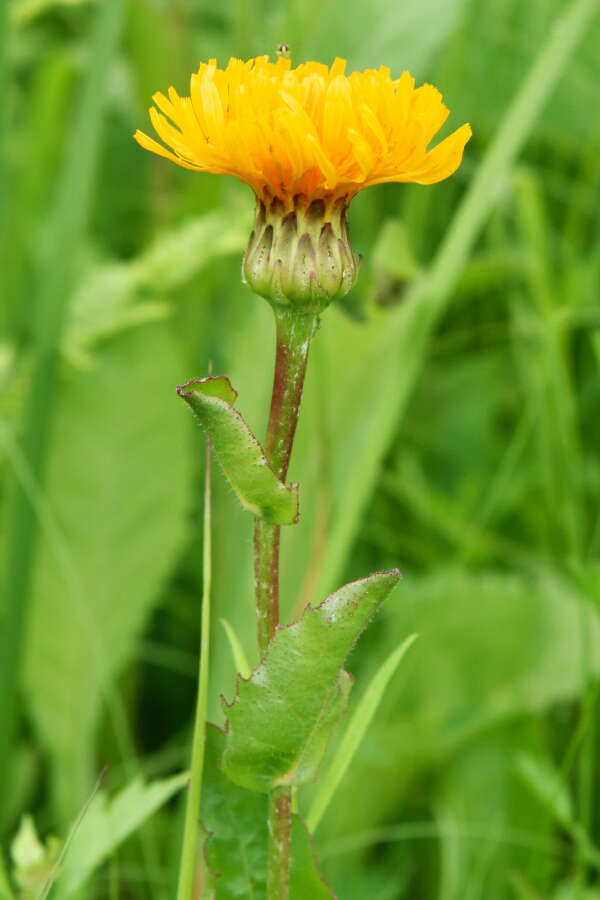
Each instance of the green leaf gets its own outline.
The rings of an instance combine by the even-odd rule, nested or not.
[[[0,846],[0,900],[14,900],[14,896],[9,883],[5,862],[4,855]]]
[[[307,823],[311,833],[315,831],[336,789],[342,780],[376,712],[387,685],[406,652],[418,635],[411,635],[388,657],[377,671],[370,683],[347,726],[335,755],[320,785],[307,818]]]
[[[12,892],[4,871],[0,871],[0,900],[15,900],[14,895]]]
[[[313,900],[331,900],[333,894],[323,878],[318,868],[313,845],[309,832],[304,822],[298,815],[294,814],[292,820],[292,848],[290,874],[290,900],[304,900],[309,897]]]
[[[528,754],[522,754],[517,761],[517,770],[522,778],[548,812],[562,825],[568,827],[574,823],[572,802],[568,789],[561,774],[548,760],[535,757]]]
[[[559,886],[552,894],[550,900],[599,900],[600,894],[596,886],[582,886],[580,874],[571,878],[560,882]],[[528,900],[543,900],[538,893],[525,899]]]
[[[42,16],[55,8],[80,6],[89,4],[91,0],[17,0],[11,7],[11,17],[15,26],[23,27],[31,24],[32,21]]]
[[[219,900],[227,900],[231,898],[264,896],[266,888],[268,797],[264,795],[242,789],[223,775],[219,762],[225,747],[225,734],[214,725],[209,725],[206,732],[205,773],[200,814],[203,826],[210,834],[205,846],[205,856],[209,870],[206,874],[218,891]]]
[[[207,729],[205,764],[205,781],[203,789],[201,812],[202,823],[209,833],[205,848],[205,856],[208,868],[204,877],[210,884],[217,900],[238,900],[243,897],[252,900],[264,900],[266,894],[268,798],[265,794],[249,791],[236,785],[224,776],[219,764],[225,746],[226,736],[219,728],[210,724]],[[318,871],[309,834],[303,822],[298,816],[294,816],[292,826],[292,846],[290,880],[290,900],[319,900],[333,897]]]
[[[338,673],[314,728],[305,746],[295,774],[295,783],[303,783],[313,780],[326,751],[333,730],[346,711],[350,692],[353,682],[353,677],[343,669]]]
[[[231,705],[223,704],[229,721],[226,751],[222,760],[223,771],[235,782],[254,791],[268,791],[279,785],[305,783],[313,778],[331,730],[342,710],[349,686],[340,670],[355,641],[379,605],[396,584],[400,576],[397,570],[375,574],[345,586],[329,596],[318,608],[308,607],[299,621],[289,626],[278,628],[263,661],[248,680],[238,679],[238,694]]]
[[[214,211],[161,235],[145,253],[132,261],[106,263],[90,268],[77,286],[68,313],[68,317],[61,345],[62,351],[69,361],[82,368],[89,367],[93,360],[93,352],[100,341],[142,322],[163,318],[170,313],[164,297],[188,282],[216,258],[244,250],[252,220],[237,215],[233,224],[230,212]]]
[[[140,778],[136,778],[112,798],[108,798],[105,792],[99,792],[93,800],[73,838],[58,879],[59,895],[66,900],[76,894],[83,886],[97,867],[126,839],[185,785],[189,777],[186,772],[147,784]]]
[[[47,468],[47,495],[32,493],[31,501],[39,518],[42,536],[35,571],[25,670],[27,696],[39,740],[54,762],[52,790],[61,816],[70,821],[87,797],[94,778],[93,749],[97,719],[104,705],[110,731],[116,736],[120,758],[131,759],[134,753],[128,741],[126,721],[113,682],[134,648],[134,643],[183,544],[186,535],[190,471],[185,426],[169,385],[179,369],[178,353],[167,328],[162,322],[127,332],[100,350],[96,370],[63,379],[56,401],[56,425]]]
[[[159,236],[155,242],[143,256],[133,261],[130,265],[133,279],[139,288],[163,292],[179,287],[188,282],[217,257],[236,254],[245,248],[252,225],[253,215],[250,206],[235,210],[233,216],[231,209],[216,209]]]
[[[60,373],[56,352],[72,290],[76,262],[83,247],[83,237],[89,218],[96,166],[100,152],[99,140],[105,101],[108,93],[106,75],[118,46],[124,3],[120,0],[100,6],[94,20],[88,52],[89,56],[73,121],[58,178],[52,190],[54,200],[42,240],[37,241],[39,268],[35,265],[36,310],[27,327],[34,356],[33,371],[21,420],[21,449],[36,482],[44,483],[52,435],[58,431],[54,408]],[[32,506],[17,479],[10,504],[4,561],[3,620],[0,630],[0,689],[3,723],[0,729],[0,795],[5,795],[4,782],[9,779],[9,753],[16,711],[22,661],[20,655],[28,625],[31,584],[38,535]],[[26,319],[15,319],[19,332]],[[39,210],[34,222],[41,222]],[[61,667],[55,659],[55,668]]]
[[[563,578],[542,569],[529,576],[486,570],[476,572],[450,567],[440,567],[432,574],[411,579],[410,604],[387,603],[374,652],[387,656],[396,647],[396,636],[418,630],[424,639],[404,660],[408,677],[392,678],[383,701],[388,715],[375,718],[365,738],[365,752],[357,755],[335,797],[336,816],[343,818],[348,834],[380,823],[384,817],[393,817],[402,796],[429,770],[434,769],[454,785],[459,776],[447,772],[460,747],[469,759],[481,738],[503,722],[536,721],[545,709],[577,698],[581,683],[580,595]],[[474,765],[466,764],[460,787],[456,792],[459,815],[475,822],[506,801],[503,815],[509,816],[508,785],[516,783],[512,761],[507,760],[507,750],[499,750],[499,760],[489,766],[489,748],[480,750],[486,774],[477,781]],[[591,671],[600,672],[600,619],[590,606]],[[367,779],[370,785],[358,809],[354,798]],[[363,666],[375,672],[374,662],[362,656]],[[530,825],[540,817],[536,803]],[[488,796],[481,794],[487,779]],[[459,648],[460,652],[448,652],[448,648]]]
[[[141,301],[134,292],[125,292],[120,283],[128,273],[124,266],[113,266],[101,270],[103,276],[95,282],[96,294],[76,294],[72,305],[70,317],[61,342],[61,350],[65,357],[74,368],[85,369],[92,368],[95,361],[94,350],[99,342],[144,323],[167,318],[170,313],[167,303],[152,301]]]
[[[514,890],[516,900],[541,900],[540,896],[531,886],[525,878],[520,872],[512,871],[509,876],[510,883]]]
[[[177,392],[190,406],[211,440],[211,444],[227,478],[243,506],[255,515],[272,524],[293,524],[298,518],[298,484],[287,487],[277,477],[271,468],[261,446],[239,413],[233,407],[237,394],[226,377],[218,376],[191,381],[177,388]]]
[[[594,843],[590,836],[575,817],[571,796],[563,775],[548,759],[544,759],[527,754],[521,754],[517,761],[517,771],[541,804],[572,838],[582,857],[596,868],[600,868],[600,850]]]

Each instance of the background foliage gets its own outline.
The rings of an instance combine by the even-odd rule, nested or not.
[[[151,93],[172,83],[182,92],[200,59],[273,53],[278,42],[289,42],[294,60],[348,57],[350,68],[385,65],[439,85],[452,112],[452,128],[468,119],[475,132],[458,175],[438,187],[380,186],[355,199],[350,213],[354,245],[366,257],[361,277],[345,308],[329,309],[314,344],[290,477],[301,484],[301,523],[283,536],[283,603],[287,614],[350,579],[398,565],[405,577],[352,654],[351,712],[377,666],[412,631],[421,635],[390,684],[372,726],[315,836],[323,871],[342,900],[598,898],[596,692],[600,653],[599,277],[600,69],[598,15],[564,69],[515,164],[497,173],[489,210],[465,261],[457,258],[456,283],[429,340],[409,340],[406,296],[427,270],[541,45],[564,24],[562,0],[399,0],[205,2],[201,0],[13,0],[3,8],[1,130],[0,476],[2,480],[2,565],[8,565],[12,486],[20,483],[35,511],[22,547],[34,548],[25,637],[14,679],[20,678],[18,731],[8,788],[0,799],[5,868],[24,873],[28,861],[8,850],[24,813],[31,813],[40,835],[65,838],[104,764],[108,792],[120,791],[113,812],[104,800],[89,813],[98,861],[111,814],[124,841],[86,887],[84,897],[172,898],[181,821],[179,794],[135,832],[146,815],[166,802],[180,782],[164,780],[187,764],[200,634],[202,438],[173,388],[212,367],[241,388],[239,405],[254,433],[264,433],[272,369],[272,325],[269,308],[240,285],[239,263],[253,211],[250,191],[230,179],[187,173],[140,150],[130,136],[146,123]],[[232,624],[252,665],[257,659],[251,589],[251,520],[217,476],[214,505],[215,578],[211,719],[223,723],[219,695],[234,696],[235,667],[220,617]],[[41,482],[20,449],[18,430],[28,389],[49,341],[60,346],[59,369],[37,393],[49,423]],[[76,854],[63,882],[80,889]],[[299,802],[307,812],[311,788]]]

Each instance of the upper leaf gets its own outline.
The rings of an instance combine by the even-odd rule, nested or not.
[[[397,570],[373,575],[346,585],[331,595],[317,608],[308,607],[299,621],[289,626],[278,628],[263,661],[248,680],[238,679],[238,694],[231,705],[224,705],[229,720],[227,746],[222,763],[223,771],[236,783],[256,791],[268,791],[279,785],[304,783],[314,777],[331,731],[343,711],[348,687],[348,676],[341,672],[343,663],[358,636],[378,606],[396,584],[400,576]]]
[[[279,480],[271,468],[260,444],[239,413],[233,407],[237,394],[226,377],[218,376],[191,381],[177,388],[177,392],[190,406],[211,440],[211,444],[227,478],[243,506],[257,516],[272,524],[293,524],[298,518],[298,492],[296,483],[288,487]]]

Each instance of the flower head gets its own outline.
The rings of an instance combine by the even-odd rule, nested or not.
[[[359,265],[349,240],[345,211],[355,193],[368,186],[388,182],[436,183],[450,176],[460,165],[464,148],[472,133],[467,123],[429,150],[429,144],[447,119],[448,111],[437,88],[427,84],[417,87],[408,72],[393,80],[387,67],[345,75],[346,60],[336,59],[331,67],[312,61],[292,68],[290,59],[282,55],[272,64],[266,56],[248,60],[231,59],[223,71],[211,60],[191,76],[190,97],[180,97],[172,86],[167,97],[156,92],[149,117],[164,146],[138,130],[134,136],[141,146],[184,167],[201,172],[233,175],[250,186],[257,196],[257,219],[243,262],[243,275],[256,292],[279,304],[322,307],[349,291],[357,277]]]
[[[415,82],[408,72],[393,80],[387,67],[344,75],[346,60],[336,59],[331,67],[310,61],[292,69],[290,58],[281,57],[272,64],[266,56],[248,60],[231,59],[224,70],[218,69],[213,59],[191,76],[190,97],[180,97],[172,86],[167,97],[156,92],[149,118],[166,147],[139,131],[134,135],[141,146],[192,170],[233,175],[251,186],[258,198],[266,202],[277,196],[288,210],[297,194],[313,200],[332,196],[351,199],[361,188],[385,182],[414,182],[428,185],[445,179],[459,167],[465,145],[471,135],[470,125],[463,125],[431,150],[427,147],[449,115],[438,89],[428,84],[415,88]]]

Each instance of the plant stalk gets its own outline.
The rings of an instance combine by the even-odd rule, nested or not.
[[[192,900],[196,874],[198,870],[197,859],[198,827],[205,750],[209,665],[210,627],[211,555],[211,494],[210,471],[210,443],[207,438],[206,450],[204,504],[203,557],[203,588],[198,689],[192,746],[192,755],[189,788],[187,797],[177,896],[177,900]]]
[[[275,308],[276,330],[276,358],[271,405],[264,449],[268,460],[276,475],[285,483],[297,423],[310,343],[317,326],[317,317],[316,313]],[[256,518],[254,534],[255,585],[259,652],[263,656],[279,622],[279,554],[280,528]]]
[[[310,344],[318,323],[317,313],[274,307],[276,323],[276,357],[272,397],[265,446],[266,456],[276,475],[285,483],[297,423]],[[280,528],[256,518],[254,535],[255,581],[258,639],[262,659],[279,623],[279,560]],[[270,794],[268,827],[269,837],[267,891],[267,900],[288,900],[291,850],[291,787],[279,787]]]
[[[272,791],[269,797],[269,836],[267,882],[267,900],[289,900],[289,879],[291,852],[291,823],[292,819],[291,798],[291,787],[279,787]]]

